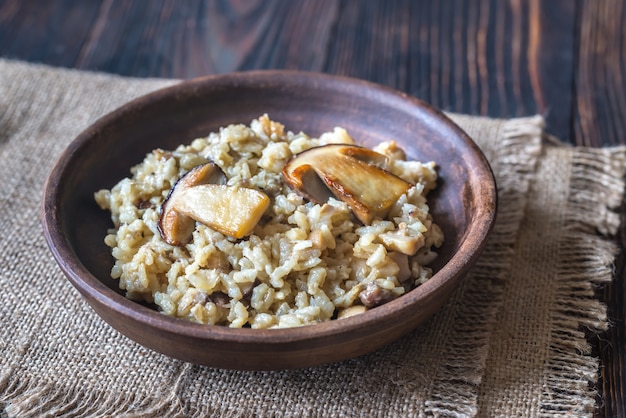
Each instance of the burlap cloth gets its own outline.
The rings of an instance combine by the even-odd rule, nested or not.
[[[0,258],[0,408],[6,416],[387,416],[514,416],[591,415],[594,411],[599,363],[586,337],[607,327],[606,309],[593,295],[598,284],[611,280],[616,246],[611,237],[617,230],[620,218],[615,212],[622,199],[626,153],[624,148],[593,149],[568,147],[544,137],[541,117],[501,120],[451,115],[479,144],[491,162],[498,182],[500,203],[497,224],[484,255],[448,305],[426,325],[382,350],[350,361],[303,370],[274,372],[223,371],[176,361],[142,347],[119,334],[94,314],[64,277],[46,247],[39,222],[39,207],[43,182],[56,157],[80,131],[99,116],[138,95],[175,82],[171,80],[139,80],[0,60],[0,228],[2,232]]]

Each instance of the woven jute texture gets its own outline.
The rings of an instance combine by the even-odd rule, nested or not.
[[[586,334],[607,328],[606,308],[594,297],[594,288],[612,279],[612,265],[617,249],[612,238],[620,224],[616,209],[622,202],[625,148],[590,149],[569,147],[545,138],[541,116],[503,120],[450,115],[480,145],[492,165],[498,183],[499,205],[497,222],[484,254],[448,304],[422,327],[385,348],[353,360],[303,370],[270,372],[225,371],[184,363],[148,350],[117,333],[94,313],[64,277],[49,252],[42,235],[39,212],[43,183],[56,158],[74,137],[98,117],[137,96],[177,81],[134,79],[0,60],[0,324],[0,415],[13,416],[381,416],[591,416],[595,406],[599,361],[592,353]]]

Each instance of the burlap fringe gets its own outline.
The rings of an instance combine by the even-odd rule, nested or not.
[[[148,398],[143,398],[131,390],[123,392],[115,392],[108,390],[86,390],[61,386],[57,383],[45,382],[31,378],[25,379],[21,376],[11,376],[7,374],[0,381],[0,417],[39,418],[54,418],[62,416],[81,417],[177,417],[214,416],[210,405],[202,405],[201,409],[192,408],[178,397],[174,388],[165,398],[158,398],[157,394]],[[227,414],[231,416],[241,416],[241,414]]]
[[[172,392],[165,399],[159,399],[155,397],[147,398],[141,398],[132,391],[114,393],[108,390],[96,391],[86,391],[80,388],[69,388],[48,382],[35,381],[21,378],[9,379],[0,396],[0,406],[6,415],[1,416],[27,418],[70,416],[75,417],[123,417],[154,416],[183,416],[184,409],[178,397]]]
[[[593,382],[597,380],[599,360],[590,355],[591,347],[587,340],[585,331],[596,333],[606,329],[608,324],[605,305],[595,297],[595,287],[612,280],[613,271],[612,266],[613,260],[618,251],[618,245],[608,237],[615,235],[621,222],[616,211],[622,203],[626,165],[626,148],[620,147],[609,149],[577,149],[574,154],[570,183],[570,194],[568,198],[564,222],[567,226],[563,232],[559,246],[561,262],[558,266],[557,299],[559,309],[552,312],[551,322],[560,325],[553,327],[550,348],[551,357],[545,367],[548,379],[543,386],[541,412],[546,415],[565,414],[577,411],[593,414],[595,407]],[[572,405],[572,399],[577,399],[577,405]]]
[[[457,300],[458,308],[455,315],[453,336],[447,349],[451,353],[439,367],[430,399],[425,402],[426,415],[443,416],[473,416],[477,414],[477,386],[481,383],[489,350],[489,340],[496,323],[496,315],[503,301],[503,287],[508,277],[519,227],[524,216],[530,183],[535,171],[536,162],[541,150],[541,137],[544,121],[538,117],[510,120],[503,127],[503,135],[493,167],[498,185],[498,205],[497,220],[487,246]]]

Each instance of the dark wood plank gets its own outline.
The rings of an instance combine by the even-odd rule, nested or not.
[[[143,77],[172,75],[182,55],[186,52],[184,39],[188,32],[196,30],[195,19],[187,19],[201,12],[202,3],[197,1],[180,2],[179,7],[175,7],[174,1],[152,2],[104,0],[93,28],[75,66],[82,69],[94,70]]]
[[[579,44],[576,84],[576,104],[574,117],[575,129],[575,141],[577,145],[600,146],[626,143],[626,32],[623,25],[626,20],[626,6],[622,0],[610,0],[598,2],[586,0],[582,2],[580,17]]]
[[[58,0],[41,2],[37,1],[11,1],[5,0],[0,2],[0,56],[67,67],[73,67],[80,52],[82,43],[90,32],[100,7],[100,1],[96,0],[84,2],[78,2],[71,0]]]
[[[450,0],[434,2],[406,1],[388,2],[342,2],[334,41],[329,50],[325,71],[367,79],[405,91],[448,111],[503,117],[545,114],[548,131],[566,140],[570,138],[570,114],[573,98],[571,91],[574,75],[576,11],[576,3],[567,0],[551,1],[531,1],[515,0],[508,2],[493,0],[478,1]]]
[[[626,31],[623,26],[626,19],[626,6],[623,1],[608,0],[603,2],[585,1],[581,2],[577,74],[575,82],[576,98],[574,113],[574,142],[579,145],[596,146],[603,146],[626,143]],[[623,249],[616,262],[616,279],[603,290],[603,298],[609,307],[608,313],[612,326],[604,335],[600,336],[598,344],[602,367],[602,377],[599,389],[601,398],[599,416],[614,417],[626,415],[626,287],[624,282],[626,277],[626,257]],[[621,249],[626,248],[626,226],[623,226],[619,237]]]
[[[92,33],[77,63],[76,67],[136,76],[152,76],[188,78],[209,74],[255,69],[281,68],[320,71],[323,65],[325,56],[323,47],[328,43],[337,7],[335,0],[292,2],[283,2],[279,0],[233,1],[186,1],[168,0],[161,2],[147,2],[116,0],[105,0]]]

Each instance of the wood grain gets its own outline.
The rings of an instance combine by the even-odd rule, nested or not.
[[[94,69],[126,75],[189,78],[210,74],[223,73],[241,70],[279,68],[320,71],[324,63],[324,49],[329,40],[332,24],[337,7],[334,1],[283,2],[279,0],[260,1],[221,1],[205,2],[196,0],[181,2],[174,0],[147,3],[138,1],[104,0],[101,4],[97,20],[75,66],[84,69]]]
[[[610,0],[601,2],[585,1],[581,3],[578,34],[577,69],[575,88],[576,98],[573,119],[573,142],[579,145],[602,146],[626,143],[626,30],[624,24],[626,17],[626,6],[623,1]],[[626,287],[624,283],[626,272],[625,254],[623,250],[626,246],[626,227],[622,226],[619,240],[622,250],[617,260],[615,270],[617,279],[603,290],[603,297],[609,308],[608,313],[612,326],[605,334],[600,337],[597,343],[602,363],[601,371],[602,375],[600,391],[601,398],[599,415],[610,417],[623,416],[626,412]]]
[[[70,0],[57,0],[49,2],[17,1],[0,1],[0,55],[7,57],[67,67],[74,67],[82,43],[91,31],[91,27],[98,14],[98,1],[88,2],[77,2]]]
[[[509,2],[448,0],[436,2],[397,1],[391,2],[369,2],[365,5],[353,2],[341,3],[334,40],[328,51],[328,61],[324,71],[367,79],[405,91],[448,111],[503,117],[542,114],[546,117],[548,131],[566,140],[570,137],[570,111],[573,98],[571,88],[574,76],[574,35],[576,19],[575,3],[563,0],[547,2],[514,0]],[[555,22],[559,25],[559,31],[552,29]]]

